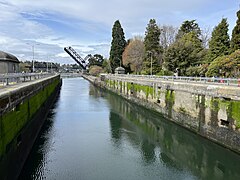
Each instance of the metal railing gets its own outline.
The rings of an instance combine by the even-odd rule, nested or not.
[[[8,74],[0,74],[0,87],[5,86],[6,86],[18,83],[26,82],[47,77],[52,76],[50,75],[54,75],[51,73],[12,73]]]
[[[194,77],[176,76],[166,76],[148,75],[137,75],[119,74],[107,74],[105,75],[110,77],[129,78],[133,78],[141,80],[141,79],[144,80],[148,79],[151,80],[171,81],[191,83],[196,83],[213,84],[230,86],[239,86],[240,88],[240,77],[239,79],[233,78],[225,78],[207,77]]]

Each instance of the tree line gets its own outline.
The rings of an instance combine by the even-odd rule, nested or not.
[[[229,29],[228,28],[229,25],[226,18],[222,18],[221,22],[213,29],[210,40],[208,37],[209,29],[203,31],[195,20],[187,20],[183,22],[179,29],[170,25],[158,26],[155,19],[151,19],[147,25],[144,37],[135,37],[126,41],[125,38],[124,32],[119,20],[115,21],[112,30],[112,40],[109,60],[102,61],[105,63],[102,67],[108,72],[114,73],[115,68],[122,65],[128,73],[141,74],[166,75],[195,76],[199,76],[236,77],[240,77],[240,9],[237,13],[237,21],[231,35],[231,40],[228,33]]]

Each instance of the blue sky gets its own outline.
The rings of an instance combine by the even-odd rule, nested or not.
[[[188,20],[196,19],[202,29],[207,28],[213,29],[221,20],[222,17],[227,18],[229,23],[229,35],[236,22],[236,13],[239,9],[240,0],[167,0],[113,0],[109,1],[105,0],[70,0],[66,1],[60,0],[0,0],[0,50],[9,52],[15,55],[21,60],[32,60],[32,49],[30,44],[34,45],[36,59],[42,61],[47,60],[62,63],[75,63],[63,50],[64,47],[71,46],[83,57],[90,53],[93,54],[98,53],[108,57],[111,43],[111,32],[112,26],[115,20],[119,19],[125,32],[126,39],[131,38],[135,35],[144,35],[145,29],[150,18],[156,18],[158,25],[171,25],[179,27],[183,21]]]

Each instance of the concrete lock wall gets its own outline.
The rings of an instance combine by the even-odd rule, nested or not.
[[[236,152],[240,153],[240,87],[232,87],[201,84],[194,84],[183,82],[163,81],[148,79],[140,79],[109,75],[107,75],[98,82],[95,79],[95,83],[104,87],[136,103],[163,114],[168,119],[202,136],[211,140]],[[91,81],[94,80],[87,78]]]
[[[48,111],[57,95],[61,85],[61,80],[59,74],[51,77],[46,78],[28,83],[25,85],[19,84],[19,87],[13,88],[13,90],[7,91],[0,94],[0,114],[1,112],[0,121],[0,177],[3,177],[3,179],[16,179],[25,161],[38,134],[43,124]]]

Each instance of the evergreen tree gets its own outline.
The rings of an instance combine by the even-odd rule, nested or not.
[[[124,51],[126,44],[125,36],[124,35],[123,28],[122,28],[119,20],[116,20],[114,24],[112,30],[112,38],[110,54],[110,62],[112,73],[114,73],[114,71],[120,64],[120,60],[122,65],[122,54]]]
[[[236,50],[240,49],[240,9],[237,13],[237,18],[236,25],[233,30],[232,32],[231,47],[232,52],[234,52]]]
[[[209,57],[211,62],[212,61],[219,56],[226,55],[229,53],[230,43],[228,32],[228,26],[227,19],[225,18],[223,18],[221,22],[215,27],[212,33],[212,36],[210,42],[209,40],[210,57]]]
[[[151,73],[151,60],[152,62],[152,74],[157,74],[155,73],[159,72],[161,65],[161,58],[162,48],[160,45],[160,36],[161,32],[157,24],[156,23],[155,19],[150,19],[149,23],[146,28],[144,41],[145,53],[144,51],[145,56],[143,64],[143,69],[147,75]]]
[[[200,28],[199,27],[198,23],[194,22],[197,20],[193,20],[189,21],[187,20],[183,22],[179,30],[178,29],[178,33],[176,37],[178,39],[179,39],[185,34],[189,33],[190,32],[195,32],[198,38],[200,36],[201,32]]]
[[[191,32],[186,34],[180,39],[174,43],[168,48],[164,54],[164,66],[170,71],[174,72],[178,69],[179,72],[181,76],[187,75],[191,75],[192,74],[187,72],[190,67],[194,67],[199,65],[202,64],[205,54],[203,50],[202,44],[195,32]]]
[[[89,62],[88,67],[94,66],[94,65],[98,66],[102,66],[104,60],[103,56],[99,54],[96,54],[92,56],[93,55],[91,55],[88,60]]]

